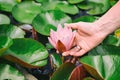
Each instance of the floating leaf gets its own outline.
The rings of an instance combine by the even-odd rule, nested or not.
[[[71,22],[71,18],[62,12],[57,10],[53,11],[49,11],[45,13],[42,13],[35,17],[35,19],[34,19],[32,24],[36,31],[43,35],[47,35],[48,36],[50,32],[50,29],[56,30],[57,29],[56,26],[58,26],[59,23],[63,24],[69,22]]]
[[[91,15],[97,15],[105,13],[110,7],[110,3],[109,0],[98,0],[100,1],[96,0],[87,0],[89,1],[84,1],[84,2],[79,4],[78,7],[82,9],[87,9],[87,13]]]
[[[3,56],[4,58],[8,60],[19,64],[25,67],[33,68],[43,66],[47,64],[47,61],[48,53],[44,46],[40,43],[32,39],[22,38],[17,38],[19,39],[14,39],[13,41],[13,45],[7,50]]]
[[[13,40],[8,37],[4,36],[0,36],[0,57],[3,53],[4,52],[11,46],[13,42],[11,41]]]
[[[96,79],[89,77],[87,77],[82,80],[94,80]]]
[[[80,64],[76,67],[75,67],[71,74],[70,78],[68,79],[71,80],[83,80],[86,76],[87,78],[88,73],[87,72],[83,66],[84,65]]]
[[[115,30],[115,33],[114,33],[116,37],[120,38],[120,29]]]
[[[120,55],[119,53],[120,49],[119,47],[111,46],[107,46],[104,45],[100,46],[94,49],[96,52],[93,51],[89,53],[92,53],[88,56],[85,56],[80,59],[80,61],[88,72],[96,79],[99,80],[111,80],[115,79],[115,80],[119,79],[120,75],[119,76],[120,71],[120,67],[118,66],[120,66],[119,61],[120,63]],[[95,54],[97,55],[94,55]]]
[[[79,3],[85,1],[83,0],[68,0],[69,3],[74,4]]]
[[[53,49],[53,47],[50,43],[46,43],[46,48],[49,49]]]
[[[20,25],[19,27],[24,30],[29,31],[30,31],[34,28],[29,24],[22,24],[24,25]]]
[[[87,16],[82,16],[78,18],[77,18],[72,22],[81,22],[79,21],[88,22],[92,22],[96,20],[98,18],[94,16],[86,15]]]
[[[110,5],[113,6],[119,1],[117,0],[110,0]]]
[[[74,5],[68,4],[68,3],[64,1],[64,2],[59,3],[56,5],[56,9],[59,9],[64,12],[70,14],[74,15],[78,13],[79,13],[79,12],[78,8]]]
[[[8,24],[4,25],[0,25],[0,35],[10,36],[8,37],[13,38],[23,38],[25,34],[25,32],[18,27],[10,24],[11,25],[6,25]]]
[[[16,6],[13,7],[12,14],[15,19],[20,22],[25,23],[30,23],[28,24],[32,23],[32,21],[36,16],[37,14],[41,13],[40,6],[41,8],[41,4],[39,3],[37,3],[33,1],[25,1],[21,3],[16,5]]]
[[[103,44],[109,45],[120,46],[120,38],[118,38],[114,35],[110,35],[108,36],[104,39]]]
[[[25,80],[25,77],[21,74],[23,73],[19,73],[21,72],[19,71],[13,66],[9,64],[4,62],[5,63],[0,63],[0,80]]]
[[[85,10],[93,9],[92,8],[92,3],[82,2],[84,3],[77,4],[78,8]]]
[[[65,63],[61,65],[54,73],[51,77],[50,80],[69,80],[69,77],[72,71],[75,67],[75,65],[71,63]]]
[[[79,12],[78,8],[74,5],[72,5],[65,1],[49,1],[51,2],[47,2],[43,4],[42,9],[44,11],[55,10],[59,10],[65,13],[72,14],[73,15],[79,13]],[[48,4],[49,4],[49,5],[48,6]]]
[[[10,24],[10,20],[9,17],[3,14],[0,14],[0,25],[3,24]]]
[[[15,0],[0,0],[0,10],[4,11],[11,12],[13,7],[19,2],[21,1]]]
[[[62,59],[61,59],[60,55],[57,54],[57,53],[54,53],[50,54],[53,64],[52,62],[52,64],[55,69],[59,68],[62,63]]]
[[[36,0],[34,1],[41,2],[46,2],[47,1],[48,2],[50,0]]]

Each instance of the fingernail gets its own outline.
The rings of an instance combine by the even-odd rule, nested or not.
[[[64,56],[66,56],[66,52],[65,52],[61,54]]]

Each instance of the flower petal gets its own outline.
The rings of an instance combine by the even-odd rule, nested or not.
[[[71,38],[69,39],[71,39],[69,43],[69,49],[72,47],[74,39],[75,39],[75,32],[74,32]]]
[[[56,44],[58,40],[57,33],[55,31],[51,30],[50,35],[50,37],[55,43]]]
[[[61,24],[58,24],[57,28],[57,32],[61,32],[63,29]]]
[[[54,48],[57,49],[56,44],[54,41],[55,40],[52,40],[49,36],[48,39],[51,45],[53,45]]]
[[[66,50],[66,48],[64,44],[59,40],[58,39],[57,46],[57,50],[60,52],[65,52]]]

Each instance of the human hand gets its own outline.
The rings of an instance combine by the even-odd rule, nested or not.
[[[76,44],[73,46],[77,46],[71,49],[72,50],[67,51],[62,54],[64,56],[72,55],[73,56],[81,56],[89,51],[95,47],[103,41],[103,40],[107,35],[105,32],[101,31],[101,29],[99,25],[94,23],[80,22],[77,23],[65,24],[66,27],[69,27],[75,30],[76,30],[76,34],[74,43]]]

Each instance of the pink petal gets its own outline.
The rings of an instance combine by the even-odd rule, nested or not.
[[[54,48],[56,48],[56,44],[49,36],[48,39],[51,45],[53,45]]]
[[[55,31],[51,30],[50,35],[50,37],[56,44],[58,40],[57,36],[57,33]]]
[[[69,49],[72,47],[74,39],[75,39],[75,32],[74,32],[69,43]]]
[[[59,40],[62,42],[66,48],[67,51],[69,49],[68,45],[69,47],[69,37],[64,37],[66,38]]]
[[[62,24],[58,24],[57,28],[57,32],[61,32],[63,29],[61,25]]]

